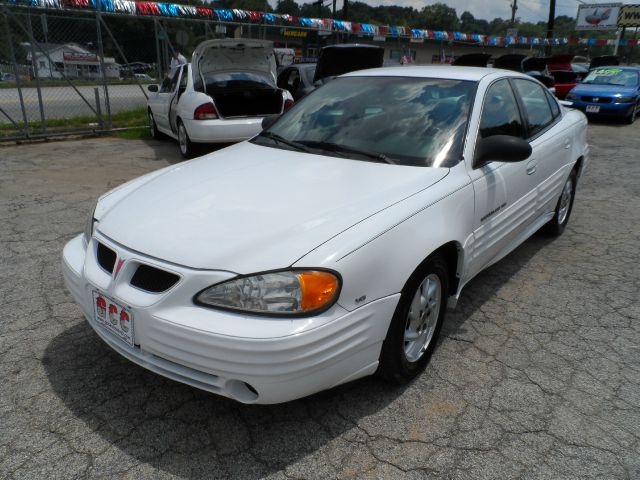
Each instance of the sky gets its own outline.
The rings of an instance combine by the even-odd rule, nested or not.
[[[510,18],[511,14],[511,0],[439,0],[456,9],[459,17],[464,11],[470,11],[476,18],[490,20],[497,17]],[[517,0],[518,8],[516,15],[523,21],[535,22],[548,20],[549,0]],[[385,5],[412,6],[417,9],[421,9],[426,5],[437,3],[437,0],[359,0],[374,6]],[[581,2],[577,0],[556,0],[556,16],[565,15],[576,18],[578,6]],[[640,0],[622,0],[622,3],[640,3]],[[611,1],[595,2],[591,0],[586,0],[585,3],[611,3]],[[299,4],[311,2],[313,0],[296,0]],[[342,0],[338,0],[338,8],[341,8]],[[330,0],[326,0],[325,4],[329,4]]]

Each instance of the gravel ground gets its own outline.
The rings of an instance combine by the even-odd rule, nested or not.
[[[119,357],[94,334],[62,285],[60,257],[64,243],[82,229],[93,200],[102,192],[126,180],[179,160],[175,143],[95,139],[5,147],[0,154],[0,478],[226,478],[249,479],[317,478],[578,479],[640,479],[640,181],[640,123],[633,126],[591,124],[592,164],[579,189],[571,221],[563,236],[553,241],[537,235],[473,281],[462,294],[458,309],[450,313],[439,345],[426,372],[408,386],[396,389],[370,377],[305,399],[278,406],[245,406],[159,377]]]

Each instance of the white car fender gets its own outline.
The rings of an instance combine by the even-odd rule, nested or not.
[[[296,267],[322,267],[332,269],[341,274],[343,282],[339,303],[342,307],[350,311],[376,300],[400,292],[410,276],[425,258],[443,245],[453,243],[458,249],[458,262],[454,269],[457,275],[462,275],[464,268],[464,247],[471,243],[474,208],[468,207],[474,203],[473,189],[465,170],[464,164],[460,163],[442,180],[425,190],[366,219],[320,246],[295,263]],[[455,276],[449,280],[457,285]]]

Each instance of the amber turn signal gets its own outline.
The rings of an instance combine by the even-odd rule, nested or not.
[[[339,282],[337,277],[331,273],[323,271],[303,271],[298,274],[301,288],[301,306],[304,311],[320,309],[332,301],[337,293],[339,288]]]

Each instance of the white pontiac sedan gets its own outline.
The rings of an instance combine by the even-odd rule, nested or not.
[[[125,184],[102,196],[88,219],[86,231],[69,242],[62,253],[65,283],[97,335],[124,357],[166,377],[246,403],[278,403],[298,398],[377,372],[393,382],[407,382],[425,368],[434,349],[448,307],[454,307],[463,287],[479,272],[503,257],[539,229],[558,236],[568,223],[578,180],[587,165],[586,120],[582,112],[564,109],[542,84],[523,74],[492,69],[440,66],[378,69],[347,74],[314,91],[253,139],[192,161],[159,170]]]
[[[151,93],[148,99],[147,108],[150,132],[155,139],[164,134],[178,140],[181,154],[186,158],[190,158],[196,154],[196,144],[236,142],[248,139],[260,132],[262,120],[265,116],[282,113],[293,104],[293,96],[287,91],[276,86],[276,65],[273,42],[253,39],[216,39],[203,42],[194,50],[191,63],[180,66],[170,78],[166,78],[160,87],[153,85],[148,87]]]

